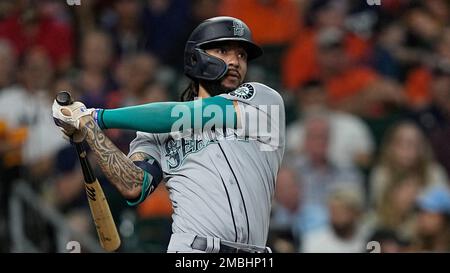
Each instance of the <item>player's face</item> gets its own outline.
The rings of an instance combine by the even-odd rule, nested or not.
[[[206,50],[207,53],[218,58],[222,59],[228,66],[228,70],[225,76],[221,80],[221,85],[227,89],[232,90],[237,88],[243,81],[247,71],[247,52],[239,43],[235,42],[230,42],[219,45],[214,48]]]

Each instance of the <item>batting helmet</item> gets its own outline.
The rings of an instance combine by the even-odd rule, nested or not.
[[[227,64],[222,60],[206,53],[204,49],[220,42],[227,41],[236,41],[242,44],[248,54],[247,59],[251,60],[262,55],[263,52],[261,48],[253,42],[251,32],[248,26],[240,20],[232,17],[221,16],[208,19],[204,21],[193,30],[186,44],[184,55],[184,71],[187,76],[193,79],[215,80],[219,79],[225,75],[227,71]]]

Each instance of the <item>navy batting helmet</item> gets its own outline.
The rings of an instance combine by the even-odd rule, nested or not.
[[[263,52],[261,48],[253,42],[251,32],[248,26],[240,20],[232,17],[221,16],[208,19],[204,21],[193,30],[186,44],[184,55],[184,71],[187,76],[193,79],[215,80],[219,79],[225,75],[227,71],[227,64],[222,60],[206,53],[204,49],[220,42],[227,41],[236,41],[242,44],[248,56],[249,61],[262,55]]]

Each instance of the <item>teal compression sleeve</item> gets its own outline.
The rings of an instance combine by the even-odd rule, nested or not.
[[[187,129],[210,129],[214,126],[217,128],[236,128],[237,120],[237,115],[233,105],[234,102],[221,97],[210,97],[208,98],[185,102],[164,102],[152,103],[135,106],[113,109],[99,110],[97,117],[97,123],[103,129],[115,128],[118,129],[127,129],[152,133],[166,133],[180,131]]]

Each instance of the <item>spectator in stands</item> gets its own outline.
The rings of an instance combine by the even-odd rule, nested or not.
[[[382,202],[382,197],[387,190],[391,188],[391,185],[402,181],[397,178],[406,177],[414,177],[417,181],[419,185],[419,193],[423,192],[429,187],[433,185],[442,185],[447,183],[447,175],[441,166],[434,161],[429,144],[422,132],[414,123],[405,121],[399,123],[392,127],[386,135],[381,149],[380,160],[373,170],[370,181],[370,199],[375,206],[379,206]]]
[[[245,1],[233,0],[223,0],[220,6],[220,14],[232,16],[242,19],[252,30],[253,39],[263,47],[265,57],[254,64],[262,68],[265,77],[265,81],[271,83],[270,86],[281,86],[281,77],[280,73],[282,56],[284,52],[297,37],[302,34],[303,24],[303,10],[297,2],[289,0],[249,0]]]
[[[253,37],[256,42],[262,46],[279,45],[286,45],[295,39],[300,32],[302,27],[301,11],[298,4],[293,1],[287,0],[249,0],[245,1],[233,0],[223,0],[220,7],[221,14],[225,14],[242,19],[252,30]]]
[[[113,8],[110,13],[104,16],[105,17],[103,25],[105,29],[107,29],[112,39],[115,50],[117,56],[126,56],[130,54],[134,54],[145,49],[146,38],[145,37],[141,22],[142,7],[140,2],[136,0],[117,0],[112,4]]]
[[[430,51],[433,50],[435,41],[438,39],[441,34],[442,28],[438,20],[422,2],[417,2],[409,6],[404,16],[405,22],[408,29],[408,46],[420,50]]]
[[[282,62],[282,73],[283,85],[291,91],[303,86],[307,82],[313,79],[324,79],[329,77],[329,75],[323,75],[324,67],[319,63],[320,59],[326,48],[340,49],[339,54],[335,60],[341,60],[348,59],[352,63],[358,63],[367,57],[370,47],[368,42],[353,34],[345,30],[345,21],[348,11],[348,7],[345,1],[337,0],[312,1],[309,11],[304,11],[308,16],[311,24],[290,46],[284,56]],[[356,84],[367,81],[373,78],[373,72],[366,69],[361,71],[359,77],[352,77],[359,82],[352,85],[354,90]],[[342,71],[344,67],[335,67],[337,70]],[[326,33],[332,33],[331,37]]]
[[[0,38],[6,39],[12,43],[18,56],[22,57],[30,48],[39,47],[48,55],[52,65],[58,71],[66,71],[71,67],[74,50],[74,44],[72,27],[68,24],[54,17],[50,12],[49,5],[52,5],[51,1],[40,1],[38,4],[33,1],[17,1],[12,11],[0,22]]]
[[[152,55],[144,53],[140,53],[138,54],[130,55],[122,59],[117,68],[116,78],[118,82],[119,88],[118,92],[113,92],[108,100],[108,107],[115,108],[132,105],[147,103],[145,99],[145,91],[147,86],[155,81],[156,81],[156,73],[158,69],[158,60]]]
[[[448,27],[441,32],[439,37],[434,44],[434,51],[427,51],[427,54],[419,64],[408,72],[405,82],[405,89],[410,107],[416,110],[422,110],[428,106],[434,99],[435,93],[434,89],[436,88],[435,81],[441,79],[447,75],[449,74],[446,71],[450,65],[450,28]]]
[[[112,39],[116,55],[119,56],[125,56],[130,54],[134,54],[145,49],[145,45],[148,41],[143,29],[141,26],[141,16],[143,7],[140,1],[136,0],[115,0],[113,2],[111,11],[103,16],[103,28],[108,31],[109,34]]]
[[[343,46],[343,33],[336,29],[325,29],[318,34],[318,63],[320,74],[320,78],[323,80],[328,93],[329,103],[333,108],[358,115],[368,117],[378,117],[388,114],[389,108],[384,109],[391,104],[402,104],[403,100],[401,89],[395,80],[389,80],[379,75],[373,70],[366,66],[356,65],[345,52]]]
[[[437,186],[430,189],[426,192],[418,199],[417,203],[419,210],[415,242],[410,251],[419,252],[450,252],[450,192],[448,187]]]
[[[27,52],[20,68],[19,81],[20,84],[3,90],[0,95],[0,115],[7,123],[11,128],[27,128],[26,139],[22,147],[22,163],[26,166],[31,173],[30,178],[37,179],[50,174],[54,153],[63,145],[64,140],[58,137],[59,132],[54,127],[52,119],[48,114],[48,110],[51,106],[52,98],[50,94],[50,84],[53,77],[53,71],[50,60],[45,51],[36,49]]]
[[[333,190],[328,197],[327,202],[329,213],[329,224],[320,229],[311,232],[304,236],[304,244],[302,245],[301,252],[312,253],[319,253],[323,252],[328,253],[356,253],[365,252],[365,246],[367,235],[366,231],[362,227],[360,222],[363,212],[363,194],[356,189],[351,187],[341,187]]]
[[[433,1],[429,1],[423,2],[423,3],[426,9],[429,11],[433,18],[437,20],[439,24],[444,25],[448,25],[450,22],[449,18],[450,12],[450,5],[447,1],[443,0],[431,0]]]
[[[396,232],[388,229],[376,229],[369,238],[367,244],[367,251],[370,253],[399,253],[407,251],[408,244],[403,241]]]
[[[143,96],[143,100],[147,101],[148,102],[158,102],[169,101],[170,99],[170,95],[168,90],[164,84],[158,82],[154,82],[154,83],[148,85],[145,89]]]
[[[7,121],[4,116],[0,115],[0,219],[3,219],[0,222],[0,252],[8,252],[9,240],[8,236],[9,232],[8,202],[11,189],[10,188],[14,179],[18,178],[20,160],[21,148],[25,139],[25,134],[26,130],[23,128],[9,128]],[[11,87],[15,79],[16,63],[17,61],[13,49],[8,41],[0,39],[0,98],[2,97],[4,91]]]
[[[354,168],[350,166],[338,166],[331,161],[328,153],[330,140],[333,136],[330,130],[330,123],[328,117],[320,114],[315,114],[306,118],[304,127],[305,132],[303,149],[301,153],[295,156],[292,160],[292,167],[297,172],[297,176],[301,182],[301,209],[299,213],[300,221],[300,232],[305,233],[325,225],[328,219],[326,204],[329,192],[337,185],[341,183],[346,183],[362,190],[363,186],[363,182],[361,174]]]
[[[400,22],[393,20],[394,21],[382,22],[384,21],[379,22],[378,31],[376,34],[376,43],[374,47],[373,57],[372,58],[373,66],[380,74],[400,81],[406,77],[404,68],[412,62],[418,61],[413,57],[417,55],[406,47],[406,27]]]
[[[441,65],[434,67],[430,80],[430,86],[431,102],[426,108],[413,112],[412,116],[425,133],[429,138],[432,147],[438,161],[446,170],[448,175],[450,172],[450,147],[447,145],[450,134],[450,65]]]
[[[330,123],[330,133],[334,136],[330,138],[329,151],[329,155],[334,164],[340,165],[362,167],[367,168],[371,162],[374,145],[374,141],[370,133],[369,129],[359,117],[339,111],[335,111],[329,108],[327,102],[327,93],[320,81],[309,81],[301,90],[296,92],[297,102],[297,107],[299,111],[299,118],[287,128],[287,151],[297,153],[304,148],[304,117],[312,113],[320,111],[327,115]]]
[[[11,195],[11,190],[17,179],[26,179],[39,194],[48,185],[47,183],[53,176],[54,157],[56,153],[64,144],[64,140],[59,136],[60,132],[55,128],[54,123],[49,113],[53,97],[51,97],[49,89],[53,74],[51,62],[45,51],[35,49],[25,53],[23,61],[19,67],[18,84],[5,87],[0,91],[0,118],[6,126],[5,139],[2,139],[2,164],[0,194],[2,202],[0,232],[1,251],[10,252],[10,241],[3,237],[10,234],[6,226],[9,222],[8,213],[9,206],[8,202]],[[27,211],[27,216],[24,222],[27,226],[27,234],[31,237],[41,239],[47,237],[45,226],[39,217],[35,215],[33,211]],[[53,242],[47,241],[40,241],[42,247],[48,247]],[[50,251],[49,247],[43,251]]]
[[[161,63],[170,65],[179,64],[180,60],[183,60],[182,54],[186,36],[192,30],[189,29],[188,18],[190,10],[190,1],[178,0],[149,0],[144,7],[142,17],[142,29],[144,32],[146,39],[145,48],[157,57]]]
[[[374,208],[366,220],[366,225],[375,231],[386,230],[390,231],[398,236],[404,244],[410,244],[414,233],[414,228],[416,223],[417,215],[415,208],[415,203],[420,191],[420,178],[414,174],[405,174],[404,176],[394,177],[394,183],[389,184],[383,192],[379,202]]]
[[[272,207],[271,222],[270,228],[269,243],[271,245],[274,252],[297,252],[300,242],[300,236],[298,227],[299,223],[298,215],[300,210],[301,197],[300,195],[301,191],[298,177],[295,171],[289,167],[284,166],[279,172],[277,178],[274,203]]]
[[[84,35],[83,37],[80,54],[81,62],[81,69],[79,73],[80,90],[81,94],[81,99],[86,102],[86,106],[89,107],[94,105],[100,107],[107,107],[107,100],[108,96],[112,91],[117,89],[115,81],[111,72],[111,67],[113,59],[113,51],[111,39],[105,32],[99,31],[92,31]]]
[[[10,43],[6,40],[0,39],[0,90],[4,88],[8,87],[15,82],[15,74],[17,62],[16,58]]]
[[[20,148],[26,135],[20,132],[25,132],[25,131],[15,127],[8,123],[7,117],[0,115],[0,128],[1,126],[0,135],[0,149],[2,176],[4,182],[10,175],[6,174],[7,170],[20,163],[20,152]],[[15,83],[16,69],[16,58],[10,43],[5,40],[0,40],[0,97],[3,97],[4,90],[8,90]]]

